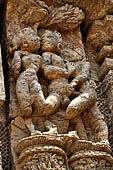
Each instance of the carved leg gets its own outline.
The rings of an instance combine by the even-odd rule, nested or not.
[[[41,117],[43,115],[49,115],[55,112],[58,108],[61,102],[61,96],[60,98],[59,94],[55,93],[48,94],[50,95],[46,98],[46,101],[41,87],[41,85],[35,80],[31,83],[30,88],[31,92],[33,101],[35,101],[35,105],[37,102],[39,112],[41,113]]]
[[[97,106],[95,104],[95,106],[91,108],[91,112],[90,121],[92,126],[91,126],[93,131],[94,131],[96,136],[97,142],[104,142],[109,144],[108,137],[108,129],[107,125],[104,120],[104,117],[101,113]]]
[[[71,122],[75,124],[75,129],[73,129],[77,131],[77,134],[81,140],[88,140],[88,139],[85,128],[83,122],[81,118],[82,117],[78,115],[75,119],[74,117],[74,120]]]
[[[57,126],[48,120],[45,121],[45,126],[48,131],[47,132],[43,132],[43,134],[57,135]]]
[[[91,93],[92,92],[88,93],[87,92],[85,93],[84,93],[72,100],[71,102],[68,106],[66,111],[66,115],[65,119],[68,119],[69,120],[74,118],[79,115],[83,112],[89,107],[91,106],[96,102],[96,98],[95,94]]]
[[[32,111],[32,105],[31,107],[32,103],[29,90],[28,84],[25,79],[19,77],[17,81],[16,88],[16,93],[19,105],[20,108],[23,115],[23,116],[27,116],[29,117],[31,115]]]
[[[35,127],[32,120],[32,117],[24,117],[24,119],[25,123],[31,134],[31,135],[35,134],[39,134],[40,136],[41,132],[37,130],[35,130]]]
[[[43,93],[42,88],[40,84],[40,82],[39,84],[37,80],[35,80],[31,82],[30,87],[30,89],[32,101],[34,103],[36,103],[34,104],[38,106],[38,114],[42,113],[40,114],[42,114],[44,108],[45,102],[45,98]]]
[[[34,132],[35,132],[35,128],[32,122],[32,118],[30,117],[24,117],[24,120],[27,127],[31,133]]]

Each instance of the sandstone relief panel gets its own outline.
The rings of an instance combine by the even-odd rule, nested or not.
[[[5,43],[6,49],[6,57],[9,67],[9,91],[10,95],[8,120],[9,119],[11,151],[13,163],[12,170],[33,170],[51,169],[56,170],[99,169],[107,169],[112,170],[113,164],[113,159],[111,155],[111,149],[108,137],[108,124],[112,116],[107,119],[107,115],[112,115],[113,106],[112,81],[113,60],[112,53],[113,49],[112,40],[112,26],[113,15],[107,15],[112,12],[112,1],[99,1],[97,4],[93,2],[89,4],[88,0],[86,4],[80,1],[66,1],[61,0],[58,2],[54,0],[53,2],[41,0],[37,1],[28,0],[24,1],[20,0],[8,0],[6,6],[5,17],[6,39]],[[81,32],[81,24],[85,23],[84,30],[88,27],[91,22],[93,22],[87,34],[86,40],[83,41],[83,32]],[[92,4],[95,10],[98,3],[101,9],[96,10],[95,13],[91,13]],[[101,102],[104,103],[102,108]],[[92,69],[96,66],[95,70]]]

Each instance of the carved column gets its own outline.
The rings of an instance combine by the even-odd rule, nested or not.
[[[57,169],[62,170],[66,170],[66,164],[67,158],[64,148],[65,143],[62,138],[56,136],[40,135],[34,135],[20,140],[16,147],[16,151],[18,154],[17,170],[28,170],[49,169],[55,170]]]
[[[90,141],[84,141],[80,140],[76,142],[75,143],[71,149],[71,151],[70,151],[72,155],[70,157],[68,162],[70,170],[84,170],[89,169],[94,170],[99,169],[106,169],[111,170],[111,169],[113,166],[113,159],[110,155],[110,151],[111,153],[109,146],[106,145],[101,143],[94,143]]]

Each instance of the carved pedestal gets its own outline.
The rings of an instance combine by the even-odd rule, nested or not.
[[[52,136],[42,135],[34,135],[20,140],[16,147],[16,150],[18,154],[18,160],[16,169],[19,170],[39,170],[37,169],[44,170],[48,169],[55,170],[66,170],[66,154],[63,149],[64,147],[64,142],[61,138]]]
[[[107,170],[111,170],[113,166],[113,159],[110,155],[110,150],[109,146],[106,145],[101,143],[93,143],[89,141],[84,141],[80,140],[76,142],[71,149],[72,155],[69,159],[69,162],[68,160],[70,170],[84,170],[88,169],[95,170],[102,170],[106,169]]]

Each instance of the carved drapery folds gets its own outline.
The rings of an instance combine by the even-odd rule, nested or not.
[[[110,169],[113,163],[113,159],[110,155],[110,150],[108,138],[108,127],[104,120],[104,116],[99,109],[97,101],[97,86],[95,81],[91,79],[91,63],[85,53],[84,46],[82,42],[82,37],[80,29],[80,25],[85,17],[84,11],[74,5],[67,3],[60,5],[54,5],[41,1],[34,1],[28,0],[24,1],[18,0],[15,2],[8,0],[6,11],[6,18],[7,46],[8,54],[7,56],[10,68],[10,112],[9,116],[11,120],[11,146],[13,158],[16,169],[20,170],[43,169],[59,169],[63,170],[70,169],[83,169],[88,168],[93,169],[106,168]],[[98,55],[97,62],[103,62],[104,58],[103,52],[108,54],[107,57],[112,53],[112,45],[109,47],[105,47],[103,41],[99,43],[88,34],[86,42],[86,50],[94,56],[96,48]],[[102,80],[112,67],[112,63],[106,70],[105,64],[109,62],[107,58],[104,62],[105,62],[100,68],[98,77]],[[104,26],[111,19],[109,15],[104,21]],[[106,41],[111,41],[111,37],[108,36]],[[92,45],[95,45],[95,49],[92,49]],[[96,21],[92,26],[92,27],[96,25]]]

